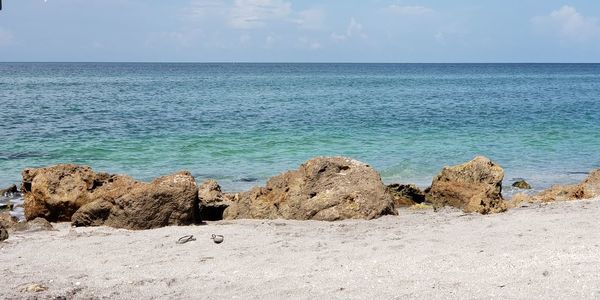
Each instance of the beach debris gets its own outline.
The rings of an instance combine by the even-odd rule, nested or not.
[[[37,283],[29,283],[31,284],[27,284],[19,289],[22,292],[33,292],[37,293],[38,292],[42,292],[48,290],[48,287],[44,285]]]
[[[307,161],[300,166],[298,170],[289,171],[269,179],[265,187],[256,187],[249,191],[239,194],[239,200],[234,201],[224,212],[223,219],[274,219],[317,220],[331,221],[347,219],[372,219],[385,215],[397,215],[393,199],[386,191],[379,174],[367,164],[345,157],[318,157]]]
[[[546,270],[541,274],[545,277],[548,277],[550,274],[550,272]]]
[[[197,239],[192,235],[185,235],[178,239],[176,243],[179,244],[184,244],[191,241],[195,241]]]
[[[232,202],[235,197],[233,194],[226,194],[221,191],[221,188],[216,180],[211,179],[203,181],[198,190],[198,196],[200,208],[200,219],[203,221],[217,221],[223,219],[223,213],[225,210]]]
[[[482,156],[478,156],[466,163],[460,165],[449,167],[444,167],[440,173],[433,179],[431,187],[426,197],[428,202],[433,203],[435,209],[444,206],[452,206],[462,209],[466,212],[477,212],[483,214],[503,212],[508,208],[501,194],[504,172],[501,167],[487,158]]]
[[[212,234],[212,235],[211,239],[215,242],[213,243],[219,244],[223,242],[224,241],[224,237],[225,236],[221,235]]]
[[[397,207],[408,206],[412,206],[421,203],[425,201],[425,193],[414,184],[391,184],[386,186],[386,192],[392,196]]]
[[[521,189],[530,189],[532,188],[530,184],[526,181],[521,179],[522,180],[515,181],[512,185],[512,187],[515,187]]]
[[[7,230],[4,226],[0,225],[0,242],[7,240],[9,237],[8,231]]]

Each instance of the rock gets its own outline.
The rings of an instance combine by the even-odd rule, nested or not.
[[[352,159],[341,157],[319,157],[310,160],[301,165],[298,170],[289,171],[272,178],[267,182],[266,187],[257,187],[247,192],[239,194],[239,199],[233,202],[224,212],[224,219],[240,219],[244,218],[259,219],[270,219],[323,220],[331,221],[346,219],[372,219],[388,214],[397,214],[391,195],[385,192],[385,188],[378,173],[368,165]]]
[[[425,193],[413,184],[408,185],[400,184],[391,184],[386,187],[386,192],[390,194],[393,197],[396,207],[409,206],[421,203],[425,201]]]
[[[235,198],[235,195],[225,194],[221,191],[221,188],[215,180],[210,179],[203,182],[200,186],[198,192],[198,196],[200,207],[200,218],[204,221],[211,221],[222,220],[224,211],[232,202]]]
[[[10,211],[14,208],[14,204],[10,203],[0,203],[0,211]]]
[[[94,173],[90,167],[68,164],[61,164],[49,167],[33,169],[25,169],[22,173],[23,180],[21,190],[24,194],[24,205],[25,217],[29,220],[41,217],[51,222],[70,221],[72,214],[82,206],[95,200],[91,197],[93,191],[104,184],[109,180],[110,176],[105,173]]]
[[[7,211],[3,212],[0,212],[0,225],[9,230],[13,228],[19,223],[17,218],[13,216]]]
[[[540,202],[567,201],[572,200],[587,199],[596,197],[600,197],[600,168],[591,172],[590,173],[585,180],[578,184],[570,185],[555,185],[541,192],[533,197],[533,201]]]
[[[532,196],[528,195],[524,193],[516,193],[510,200],[506,202],[507,208],[510,209],[524,206],[528,203],[532,203],[535,202]]]
[[[530,189],[532,188],[530,184],[527,181],[523,180],[518,180],[512,184],[512,186],[521,189]]]
[[[434,178],[430,189],[426,198],[430,202],[437,208],[447,205],[462,209],[466,212],[478,212],[484,214],[502,212],[507,209],[506,204],[503,200],[501,195],[502,183],[504,172],[502,168],[487,158],[479,156],[464,164],[451,167],[446,167]]]
[[[25,222],[21,222],[17,223],[14,227],[14,231],[24,231],[28,232],[47,231],[51,231],[55,230],[51,224],[50,222],[43,218],[36,218],[36,219]]]
[[[74,226],[95,226],[104,225],[118,228],[135,229],[133,230],[155,228],[172,225],[188,225],[197,221],[198,215],[198,189],[192,175],[185,170],[176,174],[160,177],[149,183],[138,182],[128,177],[123,176],[113,177],[112,181],[93,192],[93,201],[83,206],[72,216],[71,221]]]
[[[9,187],[4,189],[0,189],[0,196],[8,197],[11,196],[11,195],[19,192],[16,185],[15,186],[14,184]]]
[[[7,230],[4,226],[0,225],[0,242],[7,240],[9,238],[9,234]]]

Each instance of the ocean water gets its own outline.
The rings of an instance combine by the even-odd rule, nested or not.
[[[380,172],[385,182],[415,183],[425,187],[443,166],[461,163],[477,155],[488,156],[506,169],[505,185],[517,178],[524,178],[537,188],[581,180],[589,170],[600,167],[600,64],[262,64],[44,63],[0,63],[0,187],[19,182],[21,169],[68,162],[89,165],[98,171],[129,174],[144,181],[182,169],[190,170],[198,181],[213,177],[228,191],[246,190],[285,170],[292,169],[311,157],[323,155],[345,155],[368,163]]]

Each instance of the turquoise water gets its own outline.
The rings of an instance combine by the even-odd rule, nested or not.
[[[145,180],[181,169],[189,169],[198,179],[215,178],[228,191],[244,190],[317,155],[345,155],[367,162],[379,171],[386,182],[410,182],[425,186],[442,166],[460,163],[480,154],[490,157],[505,168],[507,185],[514,178],[525,178],[537,187],[580,180],[585,172],[600,166],[600,64],[206,64],[0,63],[0,186],[19,183],[22,168],[66,162],[91,165],[95,170],[127,174]]]

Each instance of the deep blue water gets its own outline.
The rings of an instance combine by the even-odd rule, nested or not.
[[[62,63],[0,63],[0,186],[19,183],[22,168],[68,162],[91,165],[95,170],[127,174],[145,180],[181,169],[189,169],[198,179],[215,178],[229,191],[246,189],[318,155],[345,155],[367,162],[380,171],[385,182],[408,182],[426,186],[442,166],[460,163],[478,154],[487,155],[505,168],[507,185],[514,178],[525,178],[539,189],[555,183],[574,182],[584,177],[583,173],[600,166],[600,64],[226,64]]]

